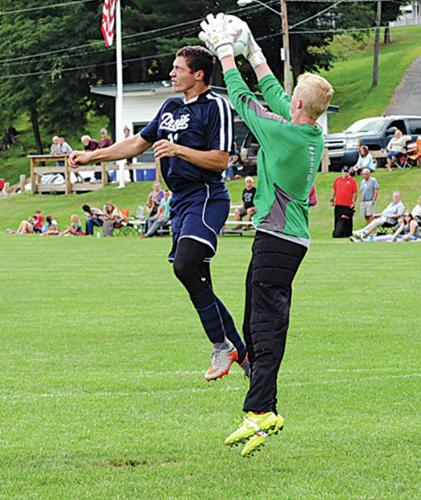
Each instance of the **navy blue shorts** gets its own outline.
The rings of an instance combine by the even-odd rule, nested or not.
[[[217,236],[225,223],[229,214],[230,204],[229,196],[228,192],[223,184],[214,185],[210,184],[204,184],[191,191],[191,190],[181,193],[174,194],[171,204],[171,215],[173,242],[172,248],[168,258],[171,263],[174,259],[178,241],[183,238],[190,238],[200,242],[207,246],[209,250],[208,260],[216,253],[217,245]]]

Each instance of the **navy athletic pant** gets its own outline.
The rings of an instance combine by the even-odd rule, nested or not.
[[[304,246],[263,232],[257,231],[252,250],[252,257],[249,267],[246,280],[246,294],[243,333],[252,369],[250,387],[244,402],[244,411],[264,412],[269,411],[277,412],[277,376],[284,353],[289,320],[293,279],[307,250]]]

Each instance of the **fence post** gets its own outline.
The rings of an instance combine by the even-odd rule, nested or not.
[[[65,192],[66,194],[70,194],[72,192],[72,188],[70,170],[70,165],[68,161],[68,157],[67,155],[64,159],[65,179],[65,183],[66,187],[65,188]]]
[[[21,193],[23,193],[25,189],[26,181],[26,176],[24,175],[20,175],[19,186]]]
[[[37,190],[37,179],[35,171],[36,163],[35,159],[34,158],[30,158],[30,165],[31,185],[31,191],[32,195],[36,194]]]

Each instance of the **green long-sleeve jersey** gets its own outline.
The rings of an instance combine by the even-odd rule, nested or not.
[[[236,69],[232,69],[223,74],[232,104],[256,138],[260,145],[257,160],[258,183],[254,201],[256,210],[253,220],[256,229],[272,233],[307,246],[310,238],[308,227],[308,196],[322,157],[324,146],[324,141],[321,129],[310,124],[296,125],[291,123],[290,107],[291,101],[274,75],[268,75],[260,80],[260,88],[266,101],[273,112],[269,111],[262,106]]]

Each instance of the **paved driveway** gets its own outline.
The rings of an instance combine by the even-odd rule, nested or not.
[[[419,56],[409,67],[402,80],[395,92],[390,105],[385,110],[385,114],[421,115],[421,56]]]

